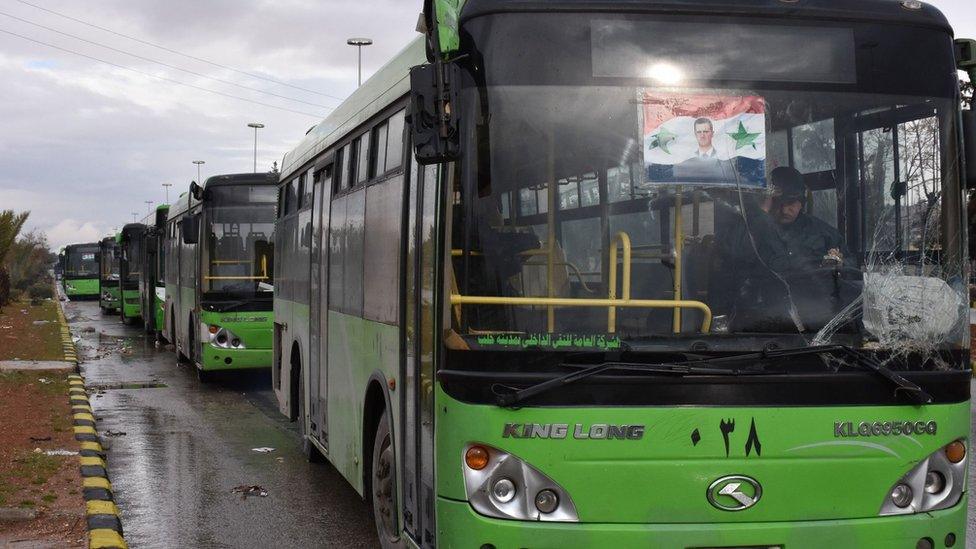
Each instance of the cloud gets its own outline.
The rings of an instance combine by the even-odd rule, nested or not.
[[[73,219],[64,219],[59,223],[45,230],[49,244],[53,250],[57,250],[68,244],[79,243],[95,242],[100,240],[109,234],[109,230],[103,225],[88,221],[83,222]]]

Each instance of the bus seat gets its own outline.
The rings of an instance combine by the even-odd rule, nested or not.
[[[549,296],[548,287],[548,278],[547,273],[548,259],[545,254],[531,255],[523,264],[521,275],[522,294],[527,297],[545,297]],[[564,252],[557,240],[553,249],[554,254],[553,297],[571,297],[571,290],[569,270]],[[540,249],[547,250],[548,245],[544,242]]]

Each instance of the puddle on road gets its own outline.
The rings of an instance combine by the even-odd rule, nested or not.
[[[129,382],[107,383],[92,384],[87,388],[92,392],[102,392],[110,390],[137,389],[166,388],[168,386],[162,382],[154,381],[146,381],[144,382]]]

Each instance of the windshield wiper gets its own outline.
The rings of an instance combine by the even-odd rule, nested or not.
[[[769,371],[753,369],[725,369],[699,366],[748,361],[764,361],[772,359],[827,354],[845,354],[854,358],[855,364],[882,377],[896,386],[895,394],[906,394],[915,404],[924,404],[932,402],[932,397],[924,389],[888,368],[869,355],[852,347],[840,345],[818,346],[768,350],[737,355],[712,357],[676,363],[663,363],[655,364],[609,361],[590,366],[582,370],[561,376],[522,389],[509,392],[496,392],[496,401],[499,406],[508,407],[514,406],[532,397],[556,388],[566,386],[609,370],[630,370],[653,374],[684,375],[708,375],[731,376],[764,374]],[[564,363],[563,366],[580,366]]]
[[[845,345],[822,345],[824,346],[801,347],[760,351],[746,354],[705,359],[708,363],[735,362],[746,360],[762,360],[824,354],[845,354],[853,358],[853,365],[874,373],[896,386],[895,395],[904,394],[916,404],[932,403],[933,397],[918,385],[893,371],[881,363],[867,352]],[[844,365],[851,365],[845,361]]]
[[[609,370],[624,370],[639,371],[643,373],[674,375],[707,375],[734,376],[761,373],[753,370],[724,369],[705,367],[696,367],[697,364],[707,363],[710,359],[678,363],[661,363],[657,364],[610,361],[604,362],[590,366],[578,371],[551,379],[522,389],[509,392],[496,392],[496,401],[499,406],[506,407],[514,406],[529,398],[556,388],[566,386]],[[581,366],[578,364],[562,363],[561,366]]]

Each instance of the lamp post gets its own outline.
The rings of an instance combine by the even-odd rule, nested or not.
[[[138,213],[139,212],[131,212],[131,214],[133,218],[133,223],[135,223],[137,219]]]
[[[162,186],[164,187],[166,195],[166,203],[169,204],[169,197],[168,192],[169,194],[169,188],[173,186],[173,184],[171,183],[163,183]]]
[[[155,202],[151,201],[144,201],[147,205],[147,214],[151,214],[151,212],[152,204]]]
[[[198,174],[197,181],[198,184],[202,185],[201,176],[201,165],[205,164],[205,161],[201,160],[195,160],[191,162],[196,165]]]
[[[357,47],[358,53],[358,85],[361,86],[362,82],[362,48],[373,44],[372,40],[368,38],[351,38],[347,40],[347,45],[353,46]]]
[[[248,124],[248,128],[249,127],[254,129],[254,173],[257,173],[256,165],[257,145],[257,134],[258,130],[266,127],[262,124],[253,122]]]

